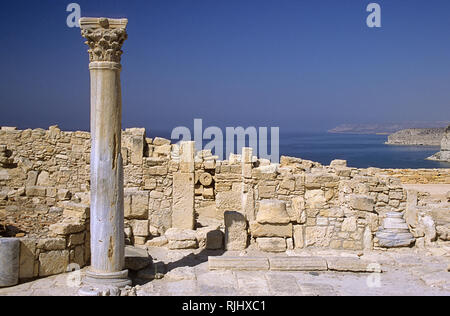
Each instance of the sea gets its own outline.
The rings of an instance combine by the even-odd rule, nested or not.
[[[345,159],[349,167],[364,168],[372,167],[383,168],[398,168],[402,169],[411,168],[450,168],[450,163],[446,163],[427,160],[425,159],[434,154],[441,149],[437,146],[402,146],[386,145],[387,135],[338,134],[328,133],[291,133],[280,135],[280,153],[283,155],[291,156],[319,162],[327,166],[333,159]]]
[[[337,159],[342,159],[347,160],[348,167],[362,168],[366,168],[370,167],[404,169],[411,168],[416,169],[423,168],[427,169],[444,168],[450,168],[450,163],[431,161],[425,159],[441,149],[437,146],[403,146],[385,145],[388,135],[360,134],[318,133],[306,132],[286,133],[280,132],[279,144],[280,142],[279,151],[280,155],[290,156],[318,162],[324,165],[329,165],[332,160]],[[170,139],[170,132],[164,131],[159,131],[156,135],[168,138]],[[204,145],[208,144],[208,140],[204,140]],[[269,140],[269,153],[270,151],[270,138]]]

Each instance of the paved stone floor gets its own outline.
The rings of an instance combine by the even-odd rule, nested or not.
[[[364,253],[361,258],[381,265],[383,273],[309,272],[245,271],[209,271],[207,259],[208,255],[239,256],[267,256],[267,254],[248,251],[243,253],[229,252],[223,253],[199,251],[171,251],[161,248],[153,248],[148,250],[154,262],[161,261],[165,263],[166,271],[164,278],[152,280],[137,279],[137,274],[133,274],[136,296],[174,295],[179,296],[233,296],[237,295],[248,296],[327,296],[368,295],[374,296],[387,295],[441,295],[450,296],[450,274],[447,270],[450,263],[450,249],[441,247],[429,250],[404,249],[386,252],[375,252]],[[0,289],[0,295],[15,295],[38,296],[42,295],[59,296],[68,296],[77,295],[79,287],[73,274],[63,274],[42,279],[8,288]],[[290,251],[287,255],[304,256],[358,256],[357,252],[319,251]],[[79,273],[82,278],[85,269]]]

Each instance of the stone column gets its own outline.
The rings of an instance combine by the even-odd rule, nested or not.
[[[123,164],[121,154],[121,118],[122,114],[121,87],[120,79],[122,46],[127,37],[126,28],[128,19],[86,18],[80,18],[81,33],[89,47],[91,86],[91,181],[90,185],[91,193],[91,268],[87,271],[86,282],[93,285],[103,285],[121,287],[132,284],[128,277],[128,271],[124,269],[124,208],[123,185]]]

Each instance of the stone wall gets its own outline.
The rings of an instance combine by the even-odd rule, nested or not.
[[[272,164],[267,160],[254,157],[250,148],[243,148],[242,155],[231,155],[227,161],[220,161],[209,151],[194,152],[194,142],[186,142],[179,145],[171,144],[168,139],[146,137],[145,129],[133,129],[122,131],[122,154],[124,161],[125,203],[125,233],[127,242],[134,245],[165,246],[174,249],[204,247],[211,249],[225,248],[229,250],[238,250],[250,247],[276,252],[296,248],[371,249],[379,246],[375,233],[381,229],[387,213],[394,212],[404,214],[408,205],[408,194],[403,183],[450,183],[450,170],[385,170],[373,168],[363,169],[349,168],[343,160],[335,160],[328,166],[299,158],[281,157],[280,164]],[[40,129],[19,131],[13,128],[0,128],[0,212],[10,232],[25,235],[30,240],[35,265],[45,265],[45,252],[53,252],[47,256],[56,256],[55,250],[64,262],[87,263],[89,258],[88,247],[89,229],[86,223],[89,205],[90,134],[86,132],[63,132],[55,125],[47,130]],[[437,226],[443,237],[448,223],[448,206],[432,206],[428,202],[427,207],[444,219]],[[48,243],[59,245],[38,247],[40,240],[50,237],[59,239]],[[408,224],[413,231],[418,224],[410,220]],[[446,241],[446,238],[430,238],[431,242]],[[420,231],[414,235],[422,239]],[[34,268],[33,277],[40,269]]]

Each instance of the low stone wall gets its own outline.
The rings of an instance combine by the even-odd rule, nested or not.
[[[231,250],[253,247],[266,251],[282,251],[295,248],[372,249],[380,246],[375,235],[382,227],[387,214],[393,212],[404,214],[409,204],[409,193],[404,187],[406,183],[450,183],[450,169],[422,170],[360,169],[347,167],[345,160],[335,160],[328,166],[299,158],[281,157],[280,164],[273,164],[267,160],[254,157],[250,148],[243,148],[241,155],[231,155],[227,161],[220,161],[208,151],[195,152],[193,141],[176,145],[163,138],[148,138],[144,128],[123,130],[122,153],[124,161],[125,203],[125,233],[127,242],[134,245],[165,246],[174,249],[204,247],[211,249],[225,248]],[[18,234],[26,234],[30,250],[26,276],[46,275],[45,256],[58,256],[62,262],[86,263],[89,259],[88,246],[89,235],[86,214],[89,206],[90,134],[86,132],[64,132],[54,125],[47,130],[40,129],[19,131],[12,128],[1,128],[0,133],[0,211],[6,225],[15,228]],[[422,238],[415,222],[407,222],[417,238]],[[441,232],[432,242],[444,242],[449,239]],[[443,202],[438,206],[428,203],[424,206],[432,210],[448,206]],[[47,245],[39,241],[49,237],[56,238]],[[447,217],[442,221],[436,227],[447,227],[448,221]]]

